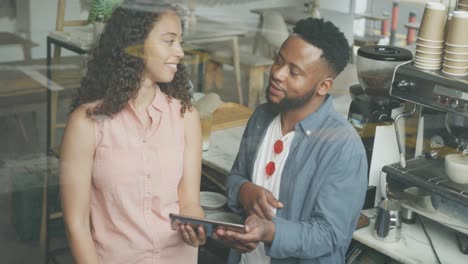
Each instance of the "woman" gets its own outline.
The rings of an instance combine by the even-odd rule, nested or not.
[[[184,54],[181,47],[182,37],[181,22],[174,8],[159,1],[140,1],[147,4],[136,5],[135,0],[125,2],[115,10],[88,62],[87,72],[73,104],[62,143],[60,169],[60,184],[63,209],[69,243],[76,263],[155,263],[195,263],[197,259],[197,246],[205,242],[205,231],[200,227],[196,231],[187,226],[182,226],[178,232],[171,229],[168,214],[173,213],[203,217],[203,212],[199,203],[199,192],[201,169],[201,132],[198,112],[191,106],[188,81],[184,68],[179,64]]]

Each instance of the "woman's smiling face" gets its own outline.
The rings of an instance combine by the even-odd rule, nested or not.
[[[182,32],[181,21],[177,14],[171,11],[161,14],[159,18],[158,18],[144,43],[145,77],[150,79],[155,82],[167,83],[172,81],[177,70],[177,65],[183,57],[184,53],[181,46],[182,40]]]

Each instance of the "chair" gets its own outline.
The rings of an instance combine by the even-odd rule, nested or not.
[[[63,214],[60,210],[52,211],[50,204],[60,197],[54,197],[52,201],[49,201],[51,197],[51,182],[54,182],[51,176],[58,176],[47,173],[44,178],[43,184],[42,203],[42,212],[40,238],[40,243],[43,247],[45,260],[44,260],[46,264],[50,262],[57,263],[55,256],[64,250],[64,248],[50,250],[50,235],[51,221],[58,219],[63,218]],[[51,121],[50,128],[50,146],[46,146],[52,148],[52,153],[55,157],[59,156],[58,147],[55,143],[56,129],[65,127],[65,123],[57,123],[57,118],[59,95],[59,91],[55,90],[51,90],[51,109],[49,117]],[[90,23],[86,20],[65,20],[66,10],[66,0],[58,0],[56,24],[55,29],[57,31],[62,31],[67,27],[74,27],[85,26]],[[54,46],[52,61],[52,67],[60,62],[61,51],[61,47]],[[54,157],[49,157],[50,159]]]
[[[28,76],[24,78],[18,79],[3,79],[0,85],[0,98],[7,103],[0,103],[0,122],[4,123],[6,119],[12,117],[17,123],[24,141],[28,143],[29,139],[28,134],[24,126],[22,119],[19,114],[23,112],[32,112],[32,119],[35,125],[34,127],[37,128],[37,104],[34,108],[31,105],[18,107],[16,104],[11,105],[9,102],[11,97],[33,94],[40,90]],[[29,22],[30,13],[29,4],[22,1],[18,2],[10,1],[6,1],[2,6],[4,12],[11,11],[10,14],[16,16],[16,32],[0,32],[0,47],[18,46],[22,49],[24,63],[16,62],[11,64],[7,63],[5,68],[16,67],[20,65],[27,65],[32,60],[31,49],[39,45],[31,40],[29,35],[30,31]],[[35,129],[36,137],[38,133],[37,129]],[[20,73],[22,67],[18,67]],[[24,35],[18,33],[26,33]]]
[[[283,17],[279,13],[273,12],[265,12],[261,18],[261,26],[254,39],[254,46],[252,52],[247,51],[240,53],[240,61],[241,67],[247,71],[248,81],[248,87],[249,95],[248,106],[254,108],[263,94],[264,84],[264,73],[268,71],[273,62],[274,57],[284,41],[289,35],[288,29]],[[232,53],[229,48],[217,45],[209,45],[205,47],[210,54],[210,58],[206,64],[205,77],[205,82],[204,86],[207,91],[214,85],[218,89],[222,87],[223,81],[223,75],[222,64],[232,65]]]
[[[56,24],[55,31],[63,31],[65,27],[74,27],[85,26],[90,23],[86,20],[65,20],[66,10],[66,0],[58,0],[57,16],[56,20]],[[58,91],[51,91],[51,107],[50,118],[51,122],[50,127],[50,146],[52,149],[56,148],[55,142],[56,134],[56,129],[65,127],[65,123],[57,123],[57,118],[58,104],[59,96]],[[54,46],[52,61],[52,65],[58,64],[60,61],[61,51],[61,47]]]

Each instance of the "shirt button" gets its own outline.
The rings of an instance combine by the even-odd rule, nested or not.
[[[310,136],[311,132],[310,130],[307,130],[306,133],[307,136]]]
[[[151,193],[150,195],[150,192],[146,192],[146,197],[150,197]]]
[[[146,139],[144,139],[143,138],[142,143],[146,143]]]
[[[151,178],[151,175],[148,173],[146,176],[148,179]]]

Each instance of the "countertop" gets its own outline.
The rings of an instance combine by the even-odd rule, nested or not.
[[[418,218],[415,224],[408,224],[402,223],[401,238],[398,242],[386,243],[376,239],[373,234],[376,213],[376,209],[363,210],[363,213],[371,219],[369,225],[354,232],[353,238],[361,243],[382,253],[400,262],[406,263],[423,264],[428,264],[437,263],[434,253],[431,249],[429,241],[424,232],[421,224]],[[437,253],[442,263],[447,264],[464,264],[468,263],[468,255],[465,255],[460,252],[454,230],[442,225],[427,218],[423,218],[428,233],[432,240]]]

